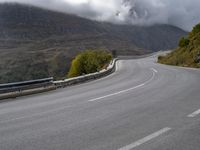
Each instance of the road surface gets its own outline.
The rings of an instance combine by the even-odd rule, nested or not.
[[[117,71],[107,77],[94,81],[46,93],[18,98],[15,100],[5,101],[0,103],[0,150],[133,150],[200,150],[200,70],[188,69],[162,65],[155,63],[156,55],[142,59],[126,60],[121,60],[117,62]]]

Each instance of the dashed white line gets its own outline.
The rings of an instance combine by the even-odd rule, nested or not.
[[[150,69],[153,71],[153,74],[151,78],[147,81],[141,84],[131,88],[124,90],[114,93],[100,97],[89,100],[87,101],[91,102],[95,101],[109,97],[116,95],[136,89],[146,85],[146,84],[150,82],[154,79],[156,71],[157,70],[153,70],[155,69],[153,68]],[[27,116],[15,118],[10,119],[2,121],[0,121],[0,123],[4,123],[13,121],[18,120],[25,119],[33,117],[41,116],[45,114],[51,113],[57,111],[59,111],[64,109],[73,107],[73,105],[69,105],[71,106],[62,106],[64,107],[54,109],[40,113],[31,115],[32,116]],[[84,103],[80,103],[79,105],[85,103],[87,102],[82,102]]]
[[[158,71],[156,69],[152,68],[151,69],[156,73],[158,73]]]
[[[172,129],[168,127],[167,127],[165,128],[164,128],[158,131],[143,138],[131,144],[126,146],[119,149],[117,150],[130,150],[139,146],[157,137],[169,131],[170,130]]]
[[[152,81],[155,76],[155,72],[156,74],[157,72],[158,71],[153,68],[150,69],[153,71],[153,74],[151,78],[147,81],[139,85],[132,87],[131,88],[120,91],[110,94],[100,97],[89,100],[87,101],[92,102],[97,101],[102,99],[110,97],[124,93],[130,91],[141,87],[146,85],[148,83]]]
[[[95,101],[109,97],[120,94],[125,92],[129,92],[128,91],[136,89],[145,85],[146,84],[142,84],[138,85],[134,87],[124,90],[114,93],[100,97],[89,100],[87,101],[91,102]]]
[[[200,109],[188,115],[188,117],[192,118],[200,114]]]

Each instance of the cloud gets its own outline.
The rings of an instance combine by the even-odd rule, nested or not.
[[[174,25],[182,28],[186,30],[191,30],[192,26],[200,22],[200,11],[200,1],[198,0],[131,0],[124,0],[126,4],[132,6],[129,16],[129,22],[136,24],[145,25],[162,23]]]
[[[138,25],[166,24],[170,24],[182,28],[186,30],[191,30],[192,26],[200,22],[200,0],[0,0],[0,2],[16,2],[34,5],[54,10],[75,14],[83,17],[95,20],[112,22],[113,23],[122,23]]]

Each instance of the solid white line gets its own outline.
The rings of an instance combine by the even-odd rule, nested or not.
[[[169,131],[170,130],[172,129],[168,127],[167,127],[165,128],[164,128],[156,132],[141,139],[131,144],[126,146],[119,149],[117,150],[130,150],[139,146],[157,137]]]
[[[153,74],[151,78],[147,81],[139,85],[132,87],[131,88],[120,91],[110,94],[100,97],[89,100],[87,101],[92,102],[97,101],[102,99],[110,97],[124,93],[130,91],[141,87],[146,85],[148,83],[152,81],[155,76],[156,70],[153,70],[153,68],[150,69],[153,71]]]
[[[192,117],[191,118],[196,116],[200,114],[200,109],[188,115],[188,117]]]

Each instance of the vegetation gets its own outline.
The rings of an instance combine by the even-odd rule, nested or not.
[[[106,68],[109,63],[110,62],[112,58],[112,54],[106,51],[100,50],[88,50],[83,52],[82,52],[76,56],[74,60],[72,62],[68,75],[69,78],[79,76],[85,74],[93,73],[99,71],[104,68]]]
[[[171,65],[183,66],[188,67],[193,67],[200,68],[200,22],[199,24],[195,26],[191,32],[189,33],[188,37],[182,37],[179,42],[179,47],[170,53],[165,56],[159,56],[158,58],[158,62],[161,63]]]
[[[179,42],[179,47],[184,47],[188,46],[189,42],[190,42],[188,38],[182,37]]]

